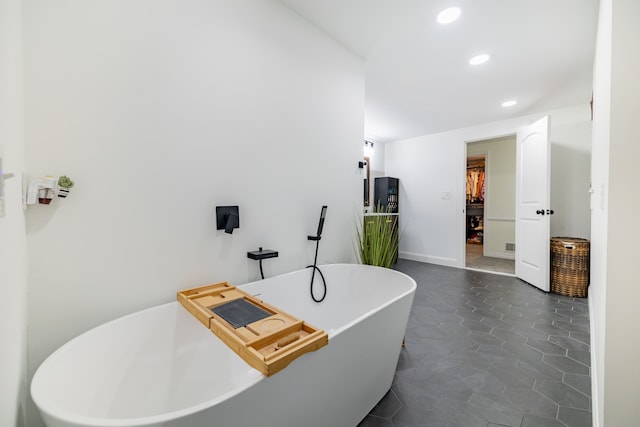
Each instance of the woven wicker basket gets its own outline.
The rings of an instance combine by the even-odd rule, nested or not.
[[[587,297],[587,288],[589,284],[589,262],[590,244],[587,239],[566,237],[553,237],[551,241],[551,291],[561,295],[577,297]]]

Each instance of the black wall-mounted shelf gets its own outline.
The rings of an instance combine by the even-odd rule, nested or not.
[[[251,251],[247,252],[248,259],[249,258],[255,260],[259,260],[278,257],[278,252],[273,250],[268,249],[264,250],[261,247],[260,250],[256,251]]]

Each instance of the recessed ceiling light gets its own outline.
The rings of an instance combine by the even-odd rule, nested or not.
[[[453,22],[458,19],[461,14],[461,9],[457,7],[452,7],[445,9],[440,12],[437,17],[437,22],[441,24],[448,24]]]
[[[517,104],[517,101],[513,100],[510,100],[506,101],[501,104],[503,108],[504,107],[509,107],[513,106]]]
[[[479,65],[484,63],[488,61],[490,57],[488,54],[481,54],[473,57],[469,60],[469,64],[472,65]]]

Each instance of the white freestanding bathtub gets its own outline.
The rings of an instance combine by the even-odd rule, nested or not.
[[[310,268],[244,285],[239,288],[328,332],[329,344],[314,352],[303,355],[283,370],[268,378],[248,365],[177,302],[154,307],[112,321],[87,332],[66,343],[45,360],[34,375],[31,385],[31,395],[48,427],[91,426],[237,427],[355,427],[391,387],[416,286],[413,278],[393,270],[354,264],[321,265],[328,287],[326,300],[314,304],[309,294]],[[316,296],[322,281],[316,274]]]

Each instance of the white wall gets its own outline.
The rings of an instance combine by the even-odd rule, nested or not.
[[[399,253],[399,257],[446,265],[457,266],[457,240],[464,240],[464,230],[459,230],[456,214],[458,210],[464,209],[465,196],[457,194],[460,190],[466,169],[463,143],[446,143],[448,135],[440,135],[420,137],[386,144],[385,167],[386,174],[400,179],[399,209],[401,235]],[[451,193],[450,199],[442,199],[442,193]]]
[[[385,143],[376,142],[374,146],[374,150],[373,154],[370,158],[371,162],[371,170],[374,171],[383,173],[385,169]]]
[[[640,94],[640,83],[637,78],[640,71],[640,54],[636,43],[640,36],[640,29],[637,24],[640,13],[640,3],[634,0],[601,0],[594,72],[593,183],[595,191],[593,195],[590,303],[592,332],[592,375],[594,426],[636,425],[638,418],[638,385],[640,381],[640,367],[637,362],[637,355],[640,351],[636,330],[640,315],[637,305],[640,295],[637,270],[638,250],[633,234],[640,209],[640,201],[634,177],[640,155],[640,147],[637,142],[637,101]]]
[[[27,308],[26,302],[27,288],[27,261],[25,223],[21,200],[21,175],[24,170],[24,165],[22,47],[22,5],[20,0],[0,0],[0,157],[3,160],[3,173],[12,173],[16,176],[5,181],[5,216],[0,218],[0,286],[2,293],[0,300],[0,356],[0,425],[10,427],[24,425],[27,389],[26,384],[27,358],[26,330]]]
[[[362,160],[364,93],[363,62],[274,0],[265,0],[73,1],[25,0],[26,142],[30,176],[68,174],[76,183],[69,198],[27,209],[30,269],[29,368],[31,374],[48,354],[73,336],[110,319],[146,307],[174,300],[177,290],[218,281],[240,284],[260,278],[257,262],[247,259],[246,252],[261,247],[279,250],[280,256],[263,264],[267,276],[306,267],[313,259],[315,245],[306,238],[316,230],[321,204],[329,205],[319,257],[320,263],[355,261],[351,237],[355,228],[354,213],[362,204],[362,184],[358,161]],[[215,205],[240,205],[240,228],[231,235],[215,230]]]
[[[478,154],[486,154],[485,181],[486,193],[484,211],[483,255],[487,256],[514,259],[514,252],[505,250],[506,243],[515,243],[515,211],[516,139],[515,134],[509,136],[467,144],[467,156]]]
[[[464,143],[509,135],[545,114],[550,114],[552,147],[558,144],[588,150],[590,140],[584,136],[589,135],[591,130],[589,105],[585,104],[549,112],[398,141],[386,144],[385,169],[386,174],[400,178],[400,193],[402,234],[400,246],[400,257],[456,267],[464,267],[465,220],[464,216],[466,163]],[[588,192],[582,194],[582,210],[572,212],[571,218],[558,215],[552,219],[551,231],[566,230],[579,237],[589,234]],[[575,196],[564,193],[567,189],[558,182],[560,176],[552,174],[552,201],[556,197],[562,198]],[[589,169],[583,165],[576,180],[588,189]],[[570,188],[571,192],[581,190]],[[445,197],[450,192],[450,199]],[[579,129],[572,133],[571,129]],[[556,135],[562,138],[558,141]]]

